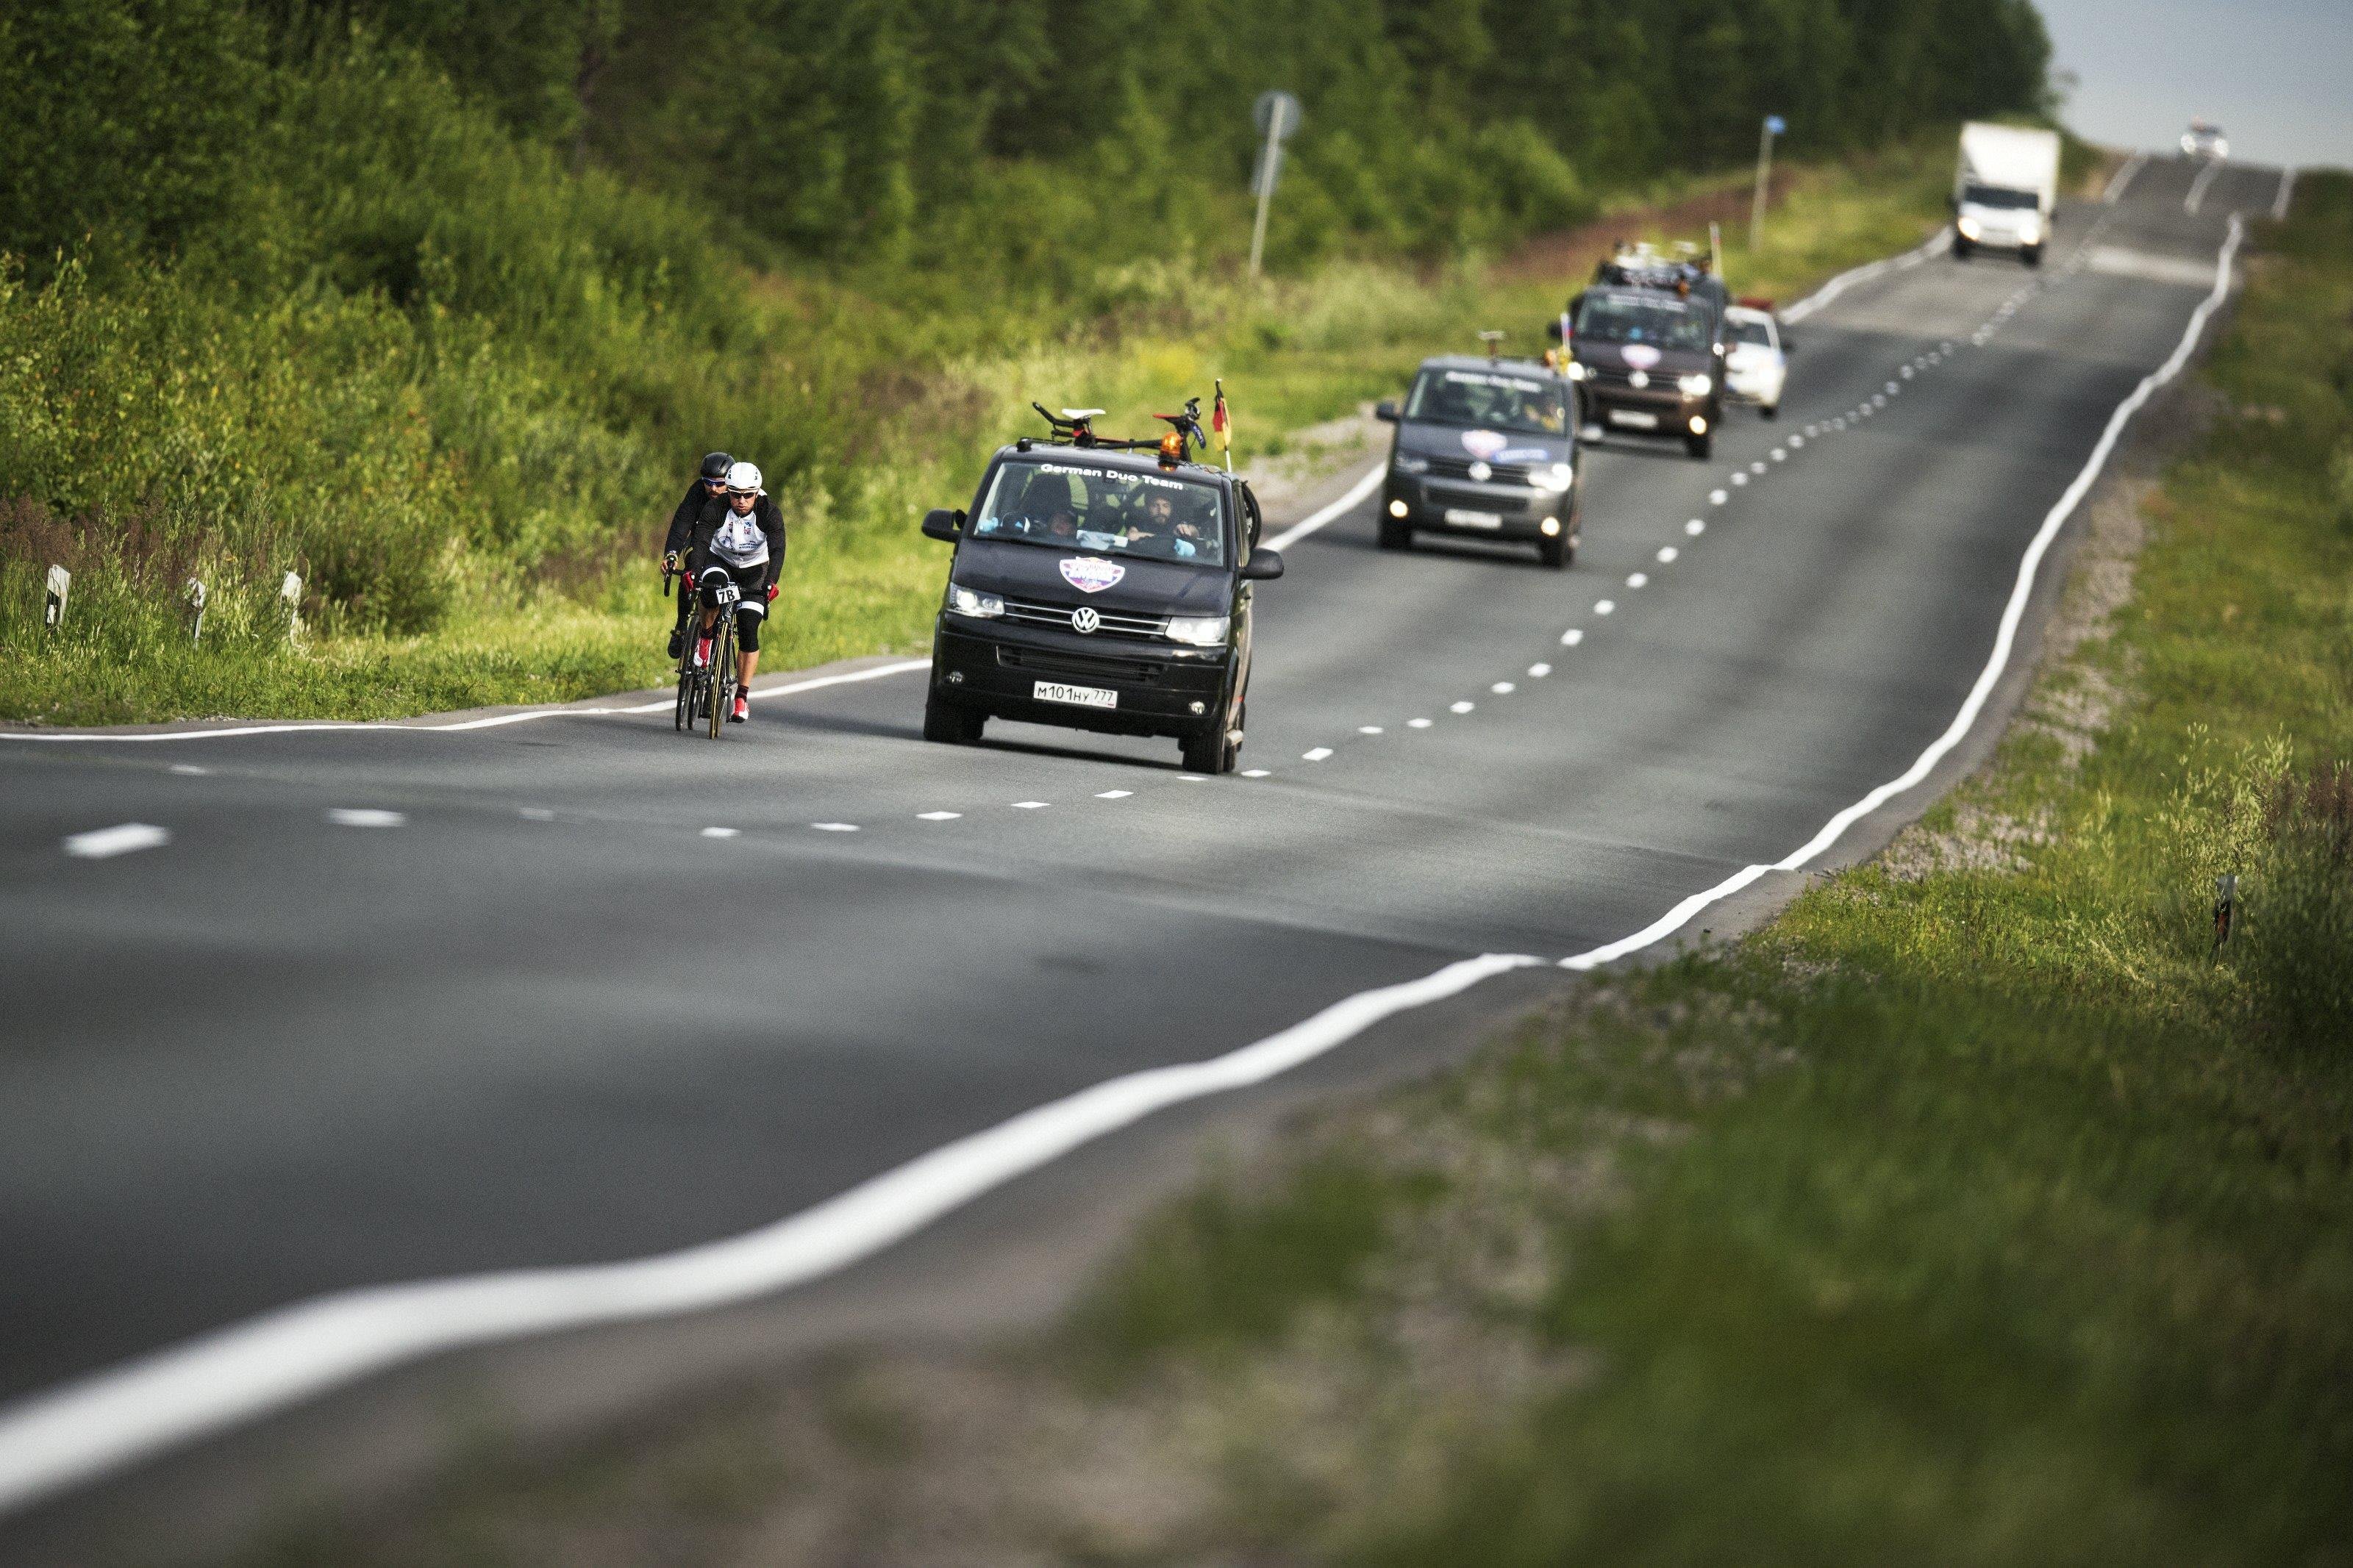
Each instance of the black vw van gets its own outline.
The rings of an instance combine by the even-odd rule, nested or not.
[[[1568,375],[1579,385],[1584,417],[1610,434],[1635,434],[1681,439],[1692,457],[1707,458],[1724,416],[1725,348],[1724,313],[1729,298],[1720,279],[1694,262],[1671,262],[1641,251],[1602,262],[1593,286],[1569,300]]]
[[[1579,537],[1583,473],[1568,385],[1550,367],[1526,361],[1443,356],[1424,361],[1404,405],[1382,401],[1376,415],[1397,426],[1384,483],[1377,539],[1380,549],[1409,549],[1416,531],[1535,544],[1544,564],[1559,569],[1574,559]]]
[[[923,731],[927,741],[970,744],[994,717],[1107,732],[1174,736],[1187,769],[1208,774],[1233,771],[1242,744],[1250,661],[1252,584],[1282,575],[1281,555],[1256,543],[1262,520],[1246,482],[1198,463],[1157,454],[1024,439],[997,452],[982,479],[970,511],[933,510],[923,521],[924,534],[956,544],[936,630]]]

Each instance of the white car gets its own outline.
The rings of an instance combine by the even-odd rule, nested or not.
[[[1780,338],[1777,321],[1769,310],[1746,303],[1727,307],[1725,313],[1725,386],[1733,400],[1755,405],[1765,419],[1777,418],[1787,382],[1787,350]]]
[[[2220,162],[2227,160],[2230,152],[2227,138],[2220,128],[2201,120],[2193,121],[2180,140],[2181,151],[2186,157]]]

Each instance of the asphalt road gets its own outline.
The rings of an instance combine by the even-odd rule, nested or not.
[[[290,1303],[364,1285],[656,1255],[765,1226],[967,1133],[1134,1069],[1208,1058],[1278,1032],[1334,1001],[1490,952],[1561,958],[1625,936],[1746,866],[1782,858],[1944,731],[1985,662],[2025,543],[2081,468],[2115,406],[2179,342],[2232,215],[2269,211],[2277,173],[2232,165],[2191,195],[2193,167],[2156,161],[2112,205],[2068,207],[2048,267],[1937,257],[1853,285],[1803,323],[1782,419],[1736,413],[1708,464],[1665,447],[1605,445],[1591,455],[1583,556],[1568,574],[1475,545],[1377,553],[1369,502],[1291,548],[1289,576],[1262,589],[1244,778],[1188,780],[1173,746],[997,723],[976,750],[921,743],[922,678],[905,671],[765,699],[722,744],[673,734],[668,715],[576,715],[460,731],[377,727],[137,742],[0,742],[0,1420],[74,1381]],[[75,837],[135,823],[165,834],[83,842]]]

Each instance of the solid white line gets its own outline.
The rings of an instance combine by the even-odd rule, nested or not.
[[[1448,964],[1428,976],[1343,998],[1300,1023],[1218,1058],[1116,1077],[940,1147],[797,1214],[740,1237],[631,1262],[499,1273],[355,1290],[317,1298],[130,1362],[0,1410],[0,1513],[369,1374],[439,1352],[549,1331],[675,1315],[766,1296],[843,1268],[907,1237],[987,1192],[1166,1107],[1266,1081],[1333,1050],[1384,1019],[1455,995],[1493,976],[1542,962],[1524,955],[1489,954]],[[2105,459],[2128,413],[2179,369],[2226,288],[2241,227],[2234,216],[2214,293],[2197,311],[2180,349],[2119,408],[2092,461],[2031,544],[1988,668],[1951,729],[1905,774],[1850,808],[1780,866],[1793,868],[1827,847],[1852,820],[1927,772],[1973,720],[2003,666],[2041,553]],[[1699,910],[1774,868],[1757,866],[1687,900],[1641,933],[1561,961],[1582,970],[1664,938]]]
[[[2221,171],[2222,165],[2220,162],[2210,162],[2193,182],[2184,200],[2184,209],[2187,214],[2196,216],[2200,211],[2206,190]]]
[[[171,831],[157,826],[140,823],[129,823],[66,837],[60,843],[67,856],[82,858],[104,858],[162,846],[171,840]]]
[[[2148,160],[2148,153],[2139,152],[2132,155],[2112,176],[2102,195],[2101,200],[2104,205],[2114,205],[2120,199],[2124,192]]]
[[[1385,458],[1378,461],[1339,498],[1273,538],[1263,542],[1264,547],[1280,551],[1322,529],[1343,516],[1370,495],[1381,481],[1387,464]]]
[[[2234,214],[2220,254],[2213,288],[2193,312],[2176,350],[2116,408],[2082,470],[2048,512],[2022,556],[1987,661],[1949,726],[1904,773],[1883,784],[1832,816],[1814,837],[1776,863],[1750,865],[1715,887],[1686,898],[1659,920],[1627,937],[1561,961],[1563,968],[1588,970],[1652,944],[1679,929],[1702,910],[1732,895],[1773,870],[1796,870],[1829,849],[1853,824],[1891,799],[1922,782],[1974,725],[2007,667],[2042,561],[2064,523],[2102,473],[2126,424],[2154,393],[2178,376],[2193,353],[2209,319],[2226,296],[2244,226]]]
[[[1451,963],[1424,977],[1351,995],[1275,1034],[1208,1060],[1145,1069],[1112,1079],[950,1142],[758,1231],[651,1258],[616,1264],[528,1269],[353,1290],[313,1299],[126,1363],[0,1413],[0,1512],[393,1365],[440,1352],[559,1330],[674,1316],[763,1297],[841,1269],[923,1228],[976,1196],[1166,1108],[1264,1082],[1327,1054],[1387,1018],[1446,999],[1501,973],[1542,964],[1529,955],[1489,954]]]
[[[206,729],[198,728],[125,734],[43,731],[0,731],[0,741],[98,743],[197,740],[324,731],[349,731],[393,734],[445,734],[474,731],[556,717],[594,717],[636,715],[670,710],[675,698],[665,697],[658,701],[625,707],[545,707],[447,723],[423,724],[397,721],[300,721]],[[754,689],[748,694],[754,701],[930,668],[929,658],[904,660],[863,669]]]
[[[2292,191],[2296,175],[2296,170],[2293,165],[2283,169],[2277,193],[2271,210],[2271,216],[2275,221],[2284,221],[2288,213]]]
[[[1784,309],[1780,318],[1785,323],[1801,321],[1834,300],[1849,288],[1891,271],[1907,269],[1950,248],[1952,229],[1944,227],[1919,247],[1897,256],[1864,265],[1835,276],[1811,294]]]
[[[385,828],[403,826],[407,821],[405,814],[397,811],[371,808],[331,808],[325,814],[326,820],[334,825],[355,827]]]
[[[557,815],[552,808],[525,806],[519,809],[519,816],[524,819],[534,821],[554,821]]]

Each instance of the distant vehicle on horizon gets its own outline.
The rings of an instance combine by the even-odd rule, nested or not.
[[[2215,162],[2226,161],[2229,155],[2229,142],[2221,128],[2201,119],[2192,121],[2180,140],[2180,148],[2186,157]]]
[[[2029,266],[2039,266],[2052,226],[2061,161],[2061,140],[2056,132],[1972,121],[1962,126],[1952,199],[1956,231],[1954,257],[1965,260],[1978,248],[2011,249]]]

